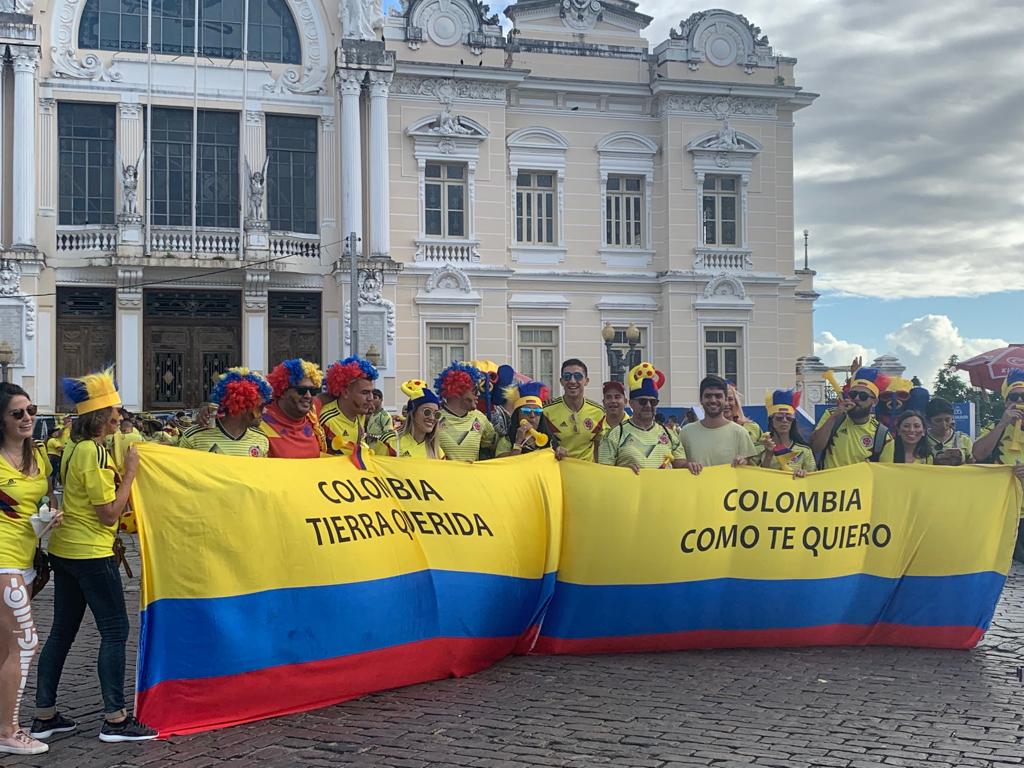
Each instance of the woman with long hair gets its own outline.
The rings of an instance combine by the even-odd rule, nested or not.
[[[38,637],[30,607],[37,537],[31,518],[39,509],[41,500],[53,493],[50,481],[51,466],[45,448],[32,440],[36,409],[25,390],[13,384],[3,383],[0,387],[0,525],[0,587],[3,597],[0,609],[0,753],[22,755],[42,754],[48,751],[48,745],[32,737],[20,727],[19,718],[21,699],[27,681],[29,667],[38,644]],[[51,522],[51,526],[59,524],[61,518],[58,514]]]
[[[926,419],[919,411],[903,411],[896,419],[894,433],[894,463],[907,463],[934,464],[932,449],[926,437]]]
[[[504,434],[500,436],[495,453],[496,457],[514,456],[540,449],[553,447],[549,428],[543,413],[543,406],[549,395],[548,388],[541,382],[531,381],[508,387],[505,391],[506,401],[512,406],[512,412]]]
[[[445,459],[445,454],[440,445],[438,425],[439,420],[440,398],[421,380],[408,380],[401,385],[401,390],[409,399],[405,412],[404,422],[395,439],[395,452],[398,457],[406,457],[430,459]]]
[[[76,405],[78,416],[62,458],[64,524],[53,532],[48,545],[54,577],[53,625],[39,660],[36,691],[36,713],[30,735],[40,739],[76,729],[77,723],[57,711],[57,692],[63,668],[87,608],[92,612],[101,639],[97,667],[104,707],[104,721],[98,737],[105,742],[139,741],[157,737],[156,731],[136,720],[126,709],[124,686],[126,652],[129,624],[114,546],[119,520],[126,507],[140,460],[135,446],[130,446],[125,455],[119,484],[104,442],[119,429],[121,401],[114,382],[112,368],[77,379],[64,379],[64,395]]]
[[[735,385],[729,383],[724,414],[726,418],[738,424],[748,431],[752,441],[756,446],[761,439],[762,435],[762,431],[759,425],[754,421],[745,416],[742,405],[742,399]]]
[[[817,468],[813,453],[800,432],[796,420],[796,410],[799,405],[801,392],[792,390],[776,390],[766,394],[765,403],[769,419],[770,430],[762,435],[761,443],[763,447],[760,463],[761,467],[791,472],[796,477],[803,477]]]

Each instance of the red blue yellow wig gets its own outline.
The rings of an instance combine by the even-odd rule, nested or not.
[[[280,398],[288,389],[296,386],[304,379],[309,379],[315,387],[321,387],[323,382],[323,374],[320,368],[315,363],[298,358],[283,361],[275,367],[266,377],[272,388],[274,400]]]
[[[481,392],[487,377],[472,365],[457,362],[453,362],[450,366],[442,371],[437,377],[434,384],[434,389],[444,399],[459,397],[471,392]]]
[[[326,377],[328,393],[334,397],[338,397],[347,391],[350,385],[358,379],[366,379],[371,382],[376,380],[379,375],[377,369],[367,360],[355,356],[351,356],[335,362],[328,367]]]
[[[270,402],[272,395],[272,388],[268,381],[260,374],[243,367],[229,368],[217,380],[211,394],[211,401],[218,405],[218,414],[232,416],[252,411]]]
[[[76,411],[80,415],[107,408],[121,405],[121,400],[114,377],[114,367],[108,367],[102,371],[90,373],[80,378],[65,378],[62,382],[62,388],[66,398],[76,405]]]

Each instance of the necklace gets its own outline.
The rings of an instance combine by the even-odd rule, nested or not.
[[[6,447],[2,449],[3,455],[12,468],[20,472],[24,473],[24,469],[21,461],[16,460],[9,452]]]

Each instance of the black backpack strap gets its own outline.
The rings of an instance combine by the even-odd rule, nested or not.
[[[876,430],[873,442],[872,451],[869,460],[872,462],[878,462],[886,445],[886,438],[890,435],[889,428],[879,422]]]
[[[839,429],[846,418],[845,414],[841,413],[834,419],[826,446],[818,455],[815,455],[816,463],[818,470],[824,470],[825,460],[826,456],[832,447]]]

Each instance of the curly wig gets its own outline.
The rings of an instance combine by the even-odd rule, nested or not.
[[[316,364],[299,358],[286,360],[278,365],[268,374],[267,379],[272,386],[274,400],[278,399],[290,388],[298,385],[301,380],[308,378],[317,387],[321,387],[323,380],[323,373]]]
[[[378,371],[371,363],[358,357],[351,356],[334,363],[328,367],[326,379],[328,392],[332,397],[337,397],[346,392],[351,383],[362,377],[372,382],[378,378]]]

